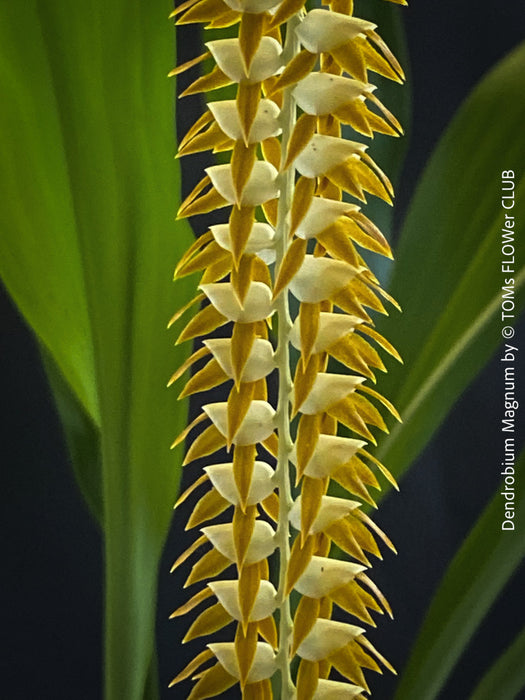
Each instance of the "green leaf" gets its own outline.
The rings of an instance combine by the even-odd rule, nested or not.
[[[42,360],[64,433],[70,459],[75,475],[77,483],[91,513],[101,527],[103,522],[104,512],[102,493],[102,459],[100,443],[100,432],[59,370],[52,358],[46,350],[42,348]]]
[[[525,656],[525,627],[518,635],[510,647],[504,652],[483,677],[472,694],[469,700],[490,700],[496,697],[500,700],[515,700],[525,687],[525,666],[522,661]]]
[[[502,530],[502,523],[505,519],[505,498],[498,492],[493,498],[453,559],[432,602],[408,663],[402,674],[395,698],[401,700],[433,700],[438,694],[483,618],[522,560],[525,554],[525,539],[512,532]],[[520,513],[525,506],[525,491],[517,492],[514,504],[516,513]],[[515,464],[516,473],[521,473],[525,464],[525,453],[522,453]],[[498,693],[484,697],[505,697]]]
[[[167,320],[190,296],[190,283],[171,284],[172,273],[178,256],[192,240],[187,224],[173,224],[179,189],[174,153],[173,85],[165,78],[174,61],[174,41],[168,18],[170,2],[143,3],[138,0],[88,0],[73,7],[65,0],[23,0],[15,5],[3,0],[0,11],[0,78],[5,101],[0,120],[3,134],[0,174],[4,198],[1,217],[0,270],[7,287],[100,436],[103,516],[105,545],[105,651],[106,698],[135,700],[154,693],[155,682],[146,680],[153,650],[157,569],[180,476],[181,453],[169,453],[170,442],[186,422],[187,405],[165,388],[167,380],[190,348],[172,348],[173,337],[165,332]]]
[[[379,454],[395,475],[401,475],[430,439],[460,394],[481,369],[502,341],[502,327],[514,324],[524,303],[525,260],[517,255],[513,273],[502,273],[501,233],[506,211],[501,205],[502,171],[515,170],[515,207],[508,213],[515,217],[515,240],[522,238],[525,215],[525,178],[521,165],[525,157],[525,133],[522,127],[525,111],[521,97],[525,86],[525,45],[522,45],[496,66],[466,100],[439,144],[426,170],[414,198],[403,229],[390,291],[400,302],[404,312],[401,316],[395,310],[377,326],[401,353],[406,366],[393,366],[381,381],[381,388],[399,409],[404,423],[394,427]],[[502,286],[510,276],[514,281],[515,318],[501,321]]]

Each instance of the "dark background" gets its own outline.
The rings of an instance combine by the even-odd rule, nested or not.
[[[101,697],[102,549],[100,535],[79,494],[70,469],[59,424],[41,366],[36,343],[4,293],[0,298],[0,345],[2,376],[0,437],[2,449],[1,520],[3,573],[0,579],[3,648],[0,658],[0,697],[12,700],[65,700],[69,698],[96,700]],[[375,580],[387,594],[397,617],[394,622],[380,621],[380,649],[400,671],[438,580],[471,523],[481,511],[496,486],[500,447],[496,440],[501,412],[493,398],[500,389],[497,363],[493,362],[459,401],[455,410],[404,482],[401,494],[386,500],[376,518],[401,549],[397,558],[387,554],[384,563],[374,568]],[[403,9],[412,64],[413,118],[408,155],[398,194],[397,218],[399,222],[429,154],[465,95],[490,66],[525,37],[523,2],[488,3],[472,0],[414,1],[411,7]],[[442,697],[457,700],[466,699],[482,669],[508,644],[523,623],[524,570],[512,580],[462,660]],[[162,688],[181,667],[180,629],[166,618],[178,601],[178,583],[168,576],[169,565],[180,548],[179,532],[171,532],[161,569],[158,635]],[[392,678],[371,677],[375,698],[387,700],[394,695]],[[163,691],[165,698],[182,697],[182,690]],[[516,340],[525,349],[523,328]]]

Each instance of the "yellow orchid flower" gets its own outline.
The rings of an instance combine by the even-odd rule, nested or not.
[[[200,528],[200,537],[176,560],[173,569],[194,560],[185,587],[202,587],[171,615],[179,618],[207,602],[190,626],[184,641],[209,636],[233,624],[235,635],[210,642],[171,683],[196,678],[189,700],[219,696],[237,684],[244,698],[273,698],[271,678],[280,673],[280,700],[363,698],[370,690],[363,670],[394,669],[369,642],[362,624],[375,625],[374,615],[392,614],[387,601],[369,576],[370,556],[381,557],[380,543],[395,551],[389,539],[364,511],[364,504],[376,506],[369,489],[381,489],[380,477],[395,485],[393,477],[367,448],[376,443],[376,429],[387,431],[382,410],[400,419],[393,405],[372,387],[377,369],[385,371],[380,351],[400,359],[395,349],[374,328],[373,313],[387,313],[383,300],[397,306],[380,285],[362,254],[363,249],[392,258],[390,247],[379,229],[362,213],[360,203],[370,194],[392,204],[393,186],[360,140],[343,139],[342,124],[369,138],[378,133],[399,136],[403,128],[378,98],[369,71],[402,82],[403,70],[372,24],[353,15],[351,0],[331,0],[328,8],[305,11],[303,0],[189,0],[173,13],[179,23],[200,22],[212,28],[239,24],[239,36],[206,42],[207,52],[173,71],[174,75],[211,57],[216,67],[196,80],[182,95],[209,91],[236,83],[236,100],[213,100],[181,141],[179,157],[205,150],[231,152],[230,162],[211,166],[180,207],[179,218],[223,209],[224,223],[213,223],[180,260],[174,277],[200,273],[199,294],[170,321],[174,324],[191,305],[205,300],[205,305],[182,329],[177,343],[201,337],[201,344],[169,381],[175,384],[196,362],[203,362],[181,390],[182,397],[225,384],[230,387],[227,400],[202,405],[202,413],[173,443],[189,440],[185,464],[206,457],[210,462],[179,500],[178,505],[199,494],[186,528]],[[329,489],[332,482],[349,492],[350,498],[331,495]],[[346,614],[345,622],[331,619],[334,604]],[[226,447],[231,461],[218,461],[213,455]],[[352,373],[332,370],[330,357]],[[277,553],[278,571],[271,571],[268,559]],[[300,599],[292,616],[291,591]],[[347,558],[330,557],[334,546]],[[267,390],[276,376],[277,392]],[[220,328],[222,337],[205,337]],[[229,520],[214,524],[220,513]],[[332,669],[345,679],[331,677]]]

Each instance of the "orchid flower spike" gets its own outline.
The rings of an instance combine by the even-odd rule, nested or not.
[[[387,419],[401,420],[393,404],[374,388],[377,371],[386,372],[385,355],[401,360],[395,348],[374,327],[374,317],[398,305],[381,287],[369,264],[371,253],[393,257],[387,239],[361,209],[371,196],[392,204],[394,195],[390,180],[368,153],[367,139],[379,134],[397,137],[403,133],[400,123],[377,96],[377,75],[402,83],[403,69],[372,23],[353,15],[353,0],[326,0],[324,8],[307,11],[305,0],[186,0],[172,14],[178,24],[201,23],[207,28],[238,26],[238,35],[206,41],[206,51],[170,73],[176,75],[206,59],[214,66],[190,85],[181,96],[202,92],[211,97],[206,110],[180,142],[179,158],[203,151],[230,153],[230,161],[208,167],[177,213],[180,218],[221,210],[225,217],[201,234],[176,265],[175,278],[200,274],[195,300],[176,313],[169,324],[181,324],[177,343],[200,339],[196,350],[171,377],[169,384],[181,384],[180,397],[203,393],[224,383],[227,393],[222,401],[203,402],[201,414],[175,439],[174,445],[187,440],[186,465],[203,458],[209,462],[176,504],[197,498],[186,526],[198,533],[193,544],[177,558],[172,569],[187,568],[185,586],[196,591],[171,617],[194,613],[184,642],[197,645],[204,638],[193,659],[170,684],[187,683],[189,700],[218,697],[236,686],[244,699],[271,699],[277,683],[281,700],[362,700],[370,691],[368,672],[394,669],[368,640],[365,626],[375,626],[378,615],[393,615],[388,602],[369,575],[373,560],[395,546],[365,511],[364,505],[375,507],[374,491],[396,480],[373,454],[379,431],[388,432]],[[233,84],[236,98],[220,100],[216,89]],[[186,324],[181,321],[186,310],[204,301],[203,305]],[[299,601],[292,616],[291,592]],[[338,497],[331,495],[330,484],[338,485]],[[183,377],[198,363],[197,370],[183,382]],[[345,558],[330,556],[335,546]]]

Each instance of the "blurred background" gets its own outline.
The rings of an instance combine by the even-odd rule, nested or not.
[[[0,348],[2,373],[0,439],[3,446],[1,504],[0,510],[4,572],[0,580],[3,649],[0,659],[2,696],[9,700],[50,699],[98,700],[101,696],[102,549],[99,530],[84,505],[69,466],[63,438],[34,340],[2,289],[0,300]],[[376,518],[398,547],[399,556],[385,555],[385,561],[374,568],[376,582],[388,597],[395,613],[395,621],[381,620],[379,634],[370,635],[384,655],[401,671],[435,588],[455,550],[497,486],[501,455],[500,434],[501,405],[495,399],[502,388],[498,359],[488,365],[475,383],[461,398],[453,412],[403,483],[401,493],[387,497]],[[438,139],[465,96],[487,70],[525,37],[525,16],[519,0],[502,3],[444,0],[438,3],[415,3],[402,11],[407,34],[413,102],[413,116],[404,171],[397,191],[396,226],[397,231],[423,168]],[[467,698],[483,668],[509,643],[524,622],[524,567],[508,586],[458,666],[442,696],[454,700]],[[166,619],[176,604],[181,579],[170,578],[168,570],[181,545],[180,522],[172,528],[160,574],[158,636],[162,698],[182,697],[180,690],[166,691],[168,681],[183,665],[180,648],[181,628]],[[386,676],[372,678],[375,699],[392,699],[395,680]],[[522,322],[515,340],[525,353],[525,328]],[[519,388],[524,404],[523,379]]]

